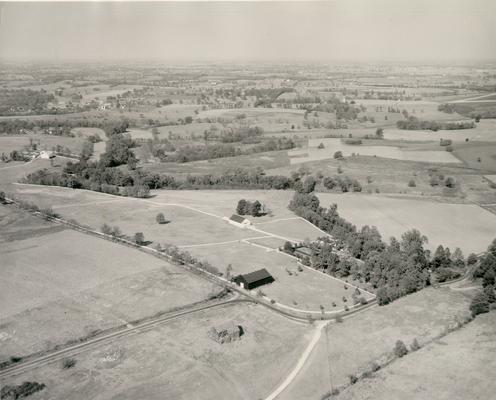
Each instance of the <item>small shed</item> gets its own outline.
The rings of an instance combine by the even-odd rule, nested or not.
[[[250,290],[254,289],[260,286],[274,282],[275,280],[265,268],[246,274],[237,276],[232,280],[241,287],[245,289]]]
[[[243,227],[250,225],[251,225],[251,222],[247,219],[243,217],[236,214],[234,214],[229,218],[229,222],[235,225]]]
[[[242,326],[236,325],[231,321],[220,325],[216,327],[212,327],[208,332],[208,336],[212,339],[221,344],[231,342],[237,340],[241,337],[242,333]]]

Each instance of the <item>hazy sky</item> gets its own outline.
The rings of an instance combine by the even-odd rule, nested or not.
[[[98,2],[76,3],[0,3],[0,59],[67,60],[140,60],[187,61],[226,60],[241,61],[264,60],[284,61],[345,60],[378,61],[382,60],[431,61],[496,59],[496,0],[333,0],[324,2],[240,2],[220,3],[214,2],[146,3]]]

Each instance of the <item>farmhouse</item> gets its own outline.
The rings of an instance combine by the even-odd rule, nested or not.
[[[263,285],[274,282],[274,279],[265,268],[243,275],[239,275],[234,277],[233,281],[241,287],[245,289],[251,290]]]
[[[228,222],[234,225],[241,227],[245,227],[251,225],[251,222],[247,219],[241,216],[234,214],[229,218]]]
[[[43,159],[50,159],[55,157],[54,153],[52,151],[48,151],[44,150],[40,152],[40,158]]]
[[[237,340],[241,337],[243,331],[241,326],[235,325],[232,321],[223,324],[216,327],[212,327],[208,332],[208,336],[212,339],[221,344],[231,342]]]

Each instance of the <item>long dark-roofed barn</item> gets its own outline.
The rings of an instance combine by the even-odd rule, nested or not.
[[[233,279],[235,283],[242,287],[246,289],[251,290],[263,285],[274,282],[274,278],[270,274],[265,268],[246,274],[237,276]]]

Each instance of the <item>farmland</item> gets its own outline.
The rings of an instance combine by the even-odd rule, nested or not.
[[[440,244],[452,248],[459,247],[466,253],[483,251],[487,247],[486,243],[491,241],[496,229],[496,216],[489,212],[477,206],[469,204],[450,204],[412,199],[380,197],[378,196],[321,194],[318,196],[325,204],[336,203],[341,214],[352,222],[360,226],[365,225],[377,226],[385,240],[392,236],[399,237],[406,231],[413,228],[417,229],[429,239],[428,247],[434,249]]]
[[[380,363],[390,355],[396,341],[400,340],[409,344],[416,338],[419,343],[426,343],[445,331],[447,327],[467,316],[467,308],[470,298],[460,292],[454,292],[449,289],[426,289],[421,293],[408,296],[391,305],[375,309],[343,323],[329,326],[327,335],[322,336],[306,367],[281,398],[287,400],[306,398],[318,398],[330,390],[330,384],[334,388],[343,388],[349,384],[348,374],[357,374],[369,368],[372,362]]]
[[[308,325],[290,321],[254,305],[228,306],[221,310],[206,311],[133,336],[84,354],[78,357],[77,369],[64,371],[64,379],[60,381],[60,365],[53,364],[29,374],[29,378],[44,382],[47,386],[46,394],[54,398],[88,399],[97,396],[110,398],[116,395],[124,399],[133,399],[137,396],[148,398],[185,398],[194,393],[194,398],[203,400],[245,398],[261,398],[271,391],[289,371],[301,352],[311,330]],[[208,329],[231,320],[243,327],[244,334],[239,341],[222,345],[215,342],[207,336]],[[19,376],[15,381],[21,382],[27,376]],[[257,362],[253,363],[251,357],[256,357]]]
[[[399,361],[370,380],[365,380],[341,394],[339,399],[363,399],[380,398],[385,400],[401,398],[406,399],[416,399],[419,392],[424,396],[430,398],[442,398],[446,396],[455,400],[460,400],[470,398],[483,398],[491,395],[496,388],[490,371],[494,368],[494,360],[491,356],[495,350],[495,317],[494,312],[477,319],[459,331],[431,344],[424,349]],[[487,369],[479,370],[479,365],[486,365]],[[465,378],[459,380],[460,375]]]
[[[2,336],[2,359],[17,355],[24,355],[45,350],[88,335],[94,332],[122,325],[128,322],[191,303],[201,301],[217,290],[212,285],[165,262],[128,248],[69,230],[63,229],[60,225],[46,222],[13,208],[2,206],[0,210],[2,229],[0,233],[2,264],[1,273]]]
[[[32,399],[199,399],[327,400],[326,393],[339,388],[337,399],[458,398],[491,397],[481,382],[486,381],[494,350],[494,311],[470,321],[475,313],[490,311],[494,295],[490,245],[496,234],[496,119],[494,95],[496,66],[490,61],[478,64],[342,63],[167,63],[116,63],[28,64],[2,63],[0,78],[0,193],[0,239],[0,397],[14,385],[36,381],[47,386]],[[393,357],[393,348],[399,339],[410,349],[416,339],[421,348],[401,359]],[[125,48],[135,42],[120,39],[127,31],[123,28],[119,35],[102,36],[101,45],[116,36]],[[301,50],[311,50],[308,38],[292,27],[305,44]],[[58,155],[50,159],[39,151],[56,148]],[[209,52],[221,46],[205,46],[198,40],[198,48]],[[273,24],[265,24],[260,37],[266,37]],[[289,35],[283,43],[296,44]],[[465,359],[469,373],[460,367]]]

